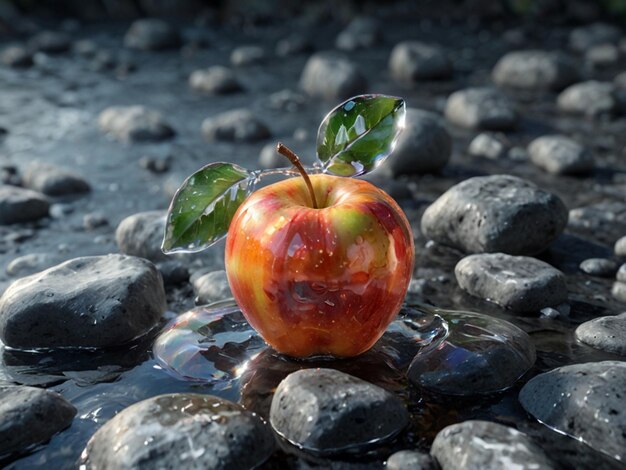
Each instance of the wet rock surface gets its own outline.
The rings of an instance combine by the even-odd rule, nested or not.
[[[309,58],[302,72],[300,83],[301,88],[311,97],[320,98],[330,101],[339,101],[355,95],[366,93],[368,89],[367,80],[358,67],[343,56],[332,52],[319,52]]]
[[[330,453],[343,451],[390,438],[400,432],[408,422],[408,414],[403,404],[397,397],[383,389],[357,378],[332,369],[307,369],[290,374],[278,387],[272,401],[270,416],[270,422],[275,431],[293,444],[320,453]]]
[[[452,75],[452,66],[443,49],[437,46],[414,41],[408,41],[397,44],[392,50],[389,63],[390,71],[393,77],[399,81],[410,82],[424,80],[447,79]]]
[[[59,394],[36,388],[11,385],[0,385],[0,459],[13,454],[18,454],[46,441],[55,434],[70,425],[76,413],[76,409]]]
[[[194,71],[190,76],[189,81],[190,86],[195,90],[203,93],[216,94],[220,94],[233,93],[242,90],[242,87],[236,78],[235,74],[228,68],[221,66],[213,66],[206,69]]]
[[[626,356],[626,312],[619,315],[608,317],[600,317],[586,322],[578,326],[575,332],[576,338],[580,341],[594,348],[624,356]]]
[[[154,18],[136,20],[130,27],[124,38],[124,44],[126,47],[143,50],[160,50],[172,48],[179,46],[180,42],[180,37],[177,31],[165,21]]]
[[[563,136],[544,136],[534,140],[529,144],[528,151],[531,160],[534,164],[548,172],[554,174],[583,174],[592,170],[594,165],[593,155],[585,147],[570,138]]]
[[[5,345],[17,348],[82,347],[105,347],[123,344],[144,333],[155,326],[165,309],[165,296],[161,277],[154,265],[143,259],[118,255],[77,258],[28,277],[15,281],[4,293],[0,299],[0,337]]]
[[[529,413],[547,425],[582,441],[622,461],[626,458],[626,415],[623,408],[623,394],[626,387],[626,362],[616,361],[578,364],[561,367],[533,378],[522,388],[519,398],[522,405]]]
[[[594,117],[604,114],[613,113],[618,111],[620,103],[615,93],[615,88],[613,84],[608,82],[601,82],[593,80],[572,85],[564,90],[557,98],[558,108],[565,113],[578,114]]]
[[[421,223],[421,228],[426,237],[442,244],[449,245],[469,253],[492,252],[502,252],[512,254],[535,254],[546,248],[563,230],[567,221],[567,213],[563,202],[556,196],[536,186],[532,183],[510,175],[494,175],[492,176],[471,178],[451,188],[425,210]]]
[[[81,176],[62,168],[40,162],[32,162],[26,169],[22,178],[22,184],[28,188],[45,194],[51,196],[62,196],[72,194],[80,194],[90,191],[90,186],[86,180]]]
[[[125,254],[138,257],[145,258],[154,262],[163,261],[168,259],[161,249],[166,220],[166,212],[162,211],[149,211],[131,215],[122,220],[115,231],[115,238],[120,251]]]
[[[449,96],[446,104],[445,115],[450,122],[460,127],[471,129],[494,130],[511,130],[516,126],[518,118],[517,114],[511,102],[506,96],[495,89],[489,88],[471,88],[458,91]]]
[[[274,450],[274,439],[267,425],[259,418],[236,404],[211,395],[195,394],[171,394],[157,396],[138,403],[122,411],[99,430],[90,440],[85,450],[86,468],[178,468],[183,467],[197,469],[205,468],[224,469],[236,468],[251,469],[264,462]]]
[[[11,224],[27,222],[37,220],[47,216],[49,211],[50,203],[48,199],[42,194],[34,191],[12,186],[4,185],[0,187],[0,224]]]
[[[98,122],[103,131],[110,134],[116,139],[123,142],[161,141],[170,138],[174,135],[174,131],[165,120],[160,112],[143,106],[116,106],[105,109],[100,115]]]
[[[210,118],[205,119],[202,123],[202,133],[207,140],[215,141],[252,142],[264,139],[270,137],[270,130],[255,114],[246,109],[239,109],[226,112]]]
[[[434,470],[439,468],[430,455],[414,451],[400,451],[391,455],[387,460],[385,468],[389,470]]]
[[[544,89],[559,90],[575,82],[579,75],[575,61],[564,54],[539,50],[532,50],[528,51],[516,51],[508,53],[499,60],[493,71],[493,81],[500,86],[524,89]]]
[[[558,305],[567,300],[567,289],[565,277],[562,273],[545,262],[529,257],[508,255],[500,253],[472,255],[462,259],[455,267],[455,275],[460,287],[470,294],[490,301],[515,312],[531,312]]]
[[[460,464],[465,468],[497,469],[504,468],[533,468],[550,469],[558,467],[529,437],[513,428],[486,421],[465,421],[445,428],[438,434],[433,443],[431,452],[443,470],[450,470],[458,468]]]

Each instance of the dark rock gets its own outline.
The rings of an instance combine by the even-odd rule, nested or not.
[[[52,54],[56,54],[65,52],[69,50],[71,43],[69,36],[65,33],[50,31],[42,31],[29,40],[29,46],[32,50]]]
[[[365,77],[354,64],[339,54],[328,52],[321,52],[313,55],[309,58],[303,70],[300,81],[301,87],[309,96],[335,102],[357,95],[365,93],[368,87],[367,81]]]
[[[380,25],[376,19],[369,17],[360,16],[353,19],[348,25],[337,37],[335,43],[336,48],[345,51],[352,51],[360,49],[366,49],[374,46],[380,42],[382,37]]]
[[[293,34],[278,41],[275,48],[276,55],[280,57],[284,57],[307,53],[312,51],[314,48],[312,43],[306,36],[298,34]]]
[[[389,156],[385,165],[396,175],[403,174],[417,174],[438,171],[446,165],[450,157],[452,148],[452,140],[444,125],[442,118],[434,113],[418,109],[408,108],[406,116],[405,128],[401,134],[393,153]]]
[[[594,46],[607,43],[617,43],[621,36],[621,31],[615,26],[604,23],[594,23],[589,25],[579,27],[572,30],[569,37],[569,43],[571,48],[579,52],[583,52]]]
[[[557,105],[560,110],[567,113],[583,115],[593,117],[604,114],[610,114],[616,112],[619,106],[619,102],[616,96],[616,90],[614,85],[609,82],[601,82],[593,80],[572,85],[561,92],[557,99]]]
[[[232,297],[231,291],[225,271],[221,270],[222,271],[214,271],[196,277],[192,277],[192,282],[197,304],[207,304]]]
[[[567,222],[567,209],[561,200],[556,196],[539,188],[532,183],[510,175],[494,175],[482,177],[473,177],[452,187],[426,209],[421,221],[421,228],[425,236],[439,243],[457,248],[467,253],[500,252],[516,255],[531,255],[541,252],[562,232]]]
[[[421,80],[425,80],[448,79],[452,74],[452,65],[443,49],[438,46],[415,41],[405,41],[396,45],[393,49],[390,56],[389,65],[392,76],[399,81],[408,82],[415,82]]]
[[[386,390],[357,378],[332,369],[319,368],[302,370],[292,373],[280,383],[272,400],[270,419],[273,428],[278,434],[299,447],[321,453],[331,453],[361,446],[394,436],[408,424],[408,413],[400,399]]]
[[[294,112],[304,107],[307,101],[306,97],[300,93],[287,89],[273,93],[269,97],[269,107],[273,109],[290,112]]]
[[[44,195],[34,191],[17,187],[6,185],[0,185],[0,225],[28,222],[37,220],[47,216],[49,211],[50,204],[48,200]]]
[[[622,302],[626,303],[626,283],[618,281],[613,284],[611,292],[614,298]]]
[[[267,55],[265,51],[262,47],[253,45],[248,45],[246,46],[239,46],[233,50],[230,56],[230,61],[232,65],[237,67],[241,66],[245,66],[263,63],[267,60]]]
[[[513,428],[492,422],[472,420],[451,425],[445,428],[438,433],[432,445],[431,452],[443,470],[457,470],[461,462],[463,468],[470,469],[493,470],[519,468],[553,469],[557,467],[538,445],[529,437]]]
[[[268,138],[271,134],[267,126],[261,121],[250,111],[246,109],[237,109],[230,111],[224,112],[210,118],[205,119],[202,124],[202,133],[207,140],[212,141],[221,141],[250,142],[262,140]]]
[[[626,257],[626,236],[620,238],[615,242],[614,247],[614,254],[617,256],[622,257]]]
[[[169,261],[165,261],[156,265],[163,278],[164,285],[171,286],[180,285],[186,283],[189,279],[189,272],[186,266],[178,261],[174,260]]]
[[[70,425],[77,411],[71,404],[60,395],[56,393],[32,387],[10,386],[0,386],[0,458],[27,451],[38,444],[48,441],[52,436]]]
[[[578,340],[594,348],[615,354],[626,356],[626,312],[616,316],[599,317],[581,324],[575,331],[575,335]]]
[[[144,258],[154,262],[167,260],[168,258],[161,249],[162,240],[165,232],[166,218],[166,213],[163,211],[148,211],[134,214],[123,219],[117,227],[115,235],[117,244],[121,252],[128,255]]]
[[[0,296],[0,337],[7,346],[22,349],[64,347],[105,347],[123,344],[146,332],[156,324],[166,307],[165,296],[161,276],[152,263],[140,258],[116,255],[77,258],[16,281]]]
[[[133,22],[126,34],[124,38],[124,45],[129,48],[144,50],[161,50],[173,48],[180,46],[181,40],[179,33],[167,23],[163,20],[152,18],[140,19]]]
[[[470,294],[495,303],[514,312],[533,312],[538,311],[545,307],[555,306],[567,300],[567,288],[564,275],[558,270],[546,263],[537,259],[523,256],[512,256],[500,253],[472,255],[462,259],[456,266],[455,271],[456,278],[461,288]]]
[[[594,164],[593,156],[589,150],[577,142],[565,136],[559,135],[549,135],[540,137],[532,141],[528,147],[528,152],[532,163],[549,173],[554,174],[583,174],[588,173],[593,170]]]
[[[585,55],[585,59],[595,67],[598,68],[611,66],[619,61],[620,56],[620,52],[617,46],[613,44],[599,44],[588,49]]]
[[[574,82],[579,78],[578,68],[575,62],[569,57],[561,53],[538,50],[524,50],[507,53],[499,60],[493,70],[492,76],[494,81],[497,85],[514,88],[540,90],[560,90]]]
[[[140,106],[114,106],[106,109],[100,113],[98,121],[100,128],[105,132],[110,134],[116,139],[120,141],[129,143],[151,141],[160,141],[171,138],[175,133],[159,111]]]
[[[508,146],[504,139],[493,133],[481,133],[472,140],[468,148],[468,153],[473,156],[489,158],[490,159],[499,159],[507,155]]]
[[[405,451],[400,451],[393,454],[387,459],[385,468],[388,470],[436,470],[438,466],[430,455],[416,451],[403,450]]]
[[[91,212],[83,216],[83,226],[87,231],[91,231],[101,227],[108,226],[109,222],[106,216],[101,212]]]
[[[287,160],[276,151],[276,143],[267,143],[262,149],[259,155],[258,162],[260,167],[267,169],[285,167]]]
[[[530,380],[520,391],[519,400],[526,411],[546,425],[558,431],[569,435],[586,443],[595,449],[608,454],[621,461],[626,460],[626,413],[623,405],[624,401],[623,394],[626,389],[626,362],[616,361],[605,361],[564,366],[539,375]]]
[[[614,276],[618,269],[618,264],[614,261],[609,259],[601,258],[589,258],[580,263],[580,270],[590,275],[600,277],[604,277],[609,278]]]
[[[517,125],[518,116],[511,103],[506,97],[495,89],[487,88],[469,88],[452,93],[448,98],[445,110],[445,116],[452,123],[458,126],[471,129],[496,130],[511,130]]]
[[[4,65],[17,68],[28,67],[33,64],[33,60],[32,53],[25,47],[17,45],[9,46],[2,50],[0,57],[0,62]]]
[[[84,452],[86,469],[157,468],[177,468],[225,470],[232,469],[253,469],[263,463],[274,451],[274,439],[270,431],[262,420],[239,405],[211,395],[195,394],[169,394],[150,398],[135,404],[123,410],[98,430],[89,441]]]
[[[212,94],[226,94],[241,91],[242,87],[235,75],[230,69],[222,66],[213,66],[206,69],[194,71],[190,76],[189,83],[192,89],[200,92]]]
[[[23,185],[28,188],[51,196],[61,196],[89,192],[91,188],[89,184],[79,175],[53,165],[41,162],[31,162],[26,169],[23,175]]]

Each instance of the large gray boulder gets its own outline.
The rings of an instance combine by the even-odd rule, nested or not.
[[[564,230],[568,217],[568,212],[562,201],[555,195],[539,188],[535,184],[517,177],[508,175],[493,175],[489,176],[471,178],[452,187],[427,208],[422,218],[421,227],[425,236],[439,243],[457,248],[467,253],[499,252],[517,255],[533,255],[545,249]]]
[[[21,349],[67,347],[106,347],[124,344],[144,333],[156,325],[166,307],[165,295],[161,275],[153,264],[144,259],[120,255],[108,255],[76,258],[14,282],[0,298],[0,339],[8,346]]]

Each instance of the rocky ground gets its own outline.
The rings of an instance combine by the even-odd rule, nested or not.
[[[178,24],[157,21],[44,24],[4,39],[0,60],[0,337],[4,343],[0,368],[0,463],[12,468],[73,468],[83,453],[88,468],[134,468],[147,465],[198,468],[312,468],[456,468],[460,461],[473,468],[504,468],[517,463],[541,468],[620,468],[626,458],[626,415],[622,409],[626,383],[626,264],[626,108],[626,32],[606,23],[570,26],[499,20],[424,18],[398,4],[347,24],[313,17],[243,29],[203,18]],[[326,362],[319,371],[277,357],[230,316],[211,331],[201,357],[213,374],[200,382],[182,381],[165,373],[180,357],[165,366],[152,356],[153,341],[165,323],[195,305],[229,298],[221,245],[200,254],[167,257],[159,251],[166,207],[183,178],[210,161],[231,161],[251,169],[285,166],[271,150],[278,140],[285,141],[312,165],[317,127],[327,111],[347,97],[369,91],[404,96],[408,106],[406,130],[393,157],[368,178],[385,189],[402,205],[414,230],[417,258],[408,301],[445,309],[432,311],[451,324],[450,334],[431,349],[402,342],[412,315],[409,309],[370,354],[352,361]],[[254,355],[246,371],[232,371]],[[179,349],[156,341],[165,353]]]

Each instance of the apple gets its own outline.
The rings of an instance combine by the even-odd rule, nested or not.
[[[398,313],[410,282],[414,261],[414,244],[410,225],[397,203],[383,191],[367,181],[318,173],[309,177],[294,177],[262,188],[250,195],[236,211],[228,229],[225,252],[226,271],[233,294],[247,320],[276,351],[294,357],[327,355],[346,357],[359,355],[372,347]]]

